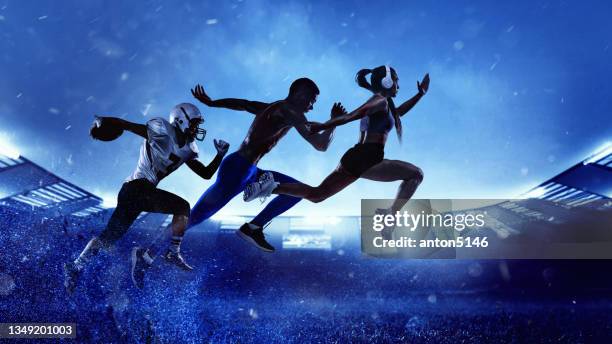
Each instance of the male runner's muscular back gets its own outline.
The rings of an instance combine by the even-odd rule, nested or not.
[[[247,134],[238,151],[240,155],[255,164],[278,143],[281,138],[285,136],[292,126],[291,121],[285,117],[294,115],[286,107],[285,103],[281,100],[271,104],[262,112],[256,115],[247,133]]]

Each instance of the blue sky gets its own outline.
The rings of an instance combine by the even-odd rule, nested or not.
[[[119,116],[139,122],[167,114],[174,104],[192,100],[188,89],[201,82],[212,97],[239,97],[270,102],[284,97],[292,79],[306,75],[317,82],[322,92],[310,118],[325,121],[332,103],[340,100],[351,110],[366,100],[369,94],[353,82],[356,71],[388,63],[398,71],[401,89],[396,102],[408,99],[416,92],[416,80],[429,71],[431,78],[430,93],[404,119],[404,141],[402,145],[392,136],[385,151],[388,158],[410,161],[425,170],[425,180],[415,197],[424,198],[476,198],[513,197],[573,164],[612,137],[610,93],[612,24],[606,16],[612,12],[612,3],[592,1],[588,6],[568,1],[413,1],[391,2],[345,1],[341,2],[269,1],[187,2],[151,1],[115,2],[95,1],[48,1],[26,2],[0,0],[0,137],[17,145],[26,157],[93,192],[112,198],[136,164],[140,140],[128,134],[113,143],[93,142],[87,133],[94,114]],[[337,130],[333,144],[326,153],[316,152],[293,131],[260,163],[260,167],[278,170],[315,185],[335,167],[343,153],[358,140],[358,123],[351,123]],[[361,180],[321,205],[300,203],[291,214],[358,214],[360,198],[393,198],[398,183],[380,183]],[[223,138],[235,149],[243,139],[252,117],[246,113],[202,107],[208,132],[207,140],[199,145],[205,162],[214,156],[212,138]],[[159,185],[194,202],[208,185],[185,167]],[[254,213],[262,206],[234,200],[224,214]]]

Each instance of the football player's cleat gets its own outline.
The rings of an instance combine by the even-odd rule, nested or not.
[[[131,279],[135,287],[139,289],[143,289],[144,285],[144,278],[146,270],[151,266],[145,260],[143,256],[146,250],[137,246],[132,249],[131,256]]]
[[[188,264],[183,257],[180,252],[174,252],[170,250],[168,250],[163,256],[165,260],[179,267],[180,268],[185,271],[189,271],[193,270],[193,267]]]
[[[68,293],[72,294],[78,283],[78,280],[82,272],[79,270],[74,262],[68,262],[63,265],[64,275],[64,285]]]

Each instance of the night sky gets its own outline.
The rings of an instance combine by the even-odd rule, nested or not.
[[[353,81],[356,71],[388,63],[396,69],[401,80],[397,104],[416,94],[416,81],[429,71],[431,78],[430,93],[403,119],[404,139],[401,145],[392,132],[386,148],[386,157],[411,162],[423,168],[426,178],[417,192],[417,198],[487,198],[515,196],[569,167],[612,138],[611,104],[612,3],[605,1],[574,2],[570,1],[344,1],[340,2],[266,1],[189,2],[151,1],[0,1],[0,141],[17,146],[25,157],[93,192],[111,200],[136,165],[141,139],[127,133],[112,143],[94,142],[87,133],[95,114],[119,116],[140,123],[156,116],[166,117],[173,104],[188,101],[198,105],[206,117],[207,140],[198,144],[205,164],[215,155],[212,138],[225,139],[234,151],[245,136],[252,114],[209,108],[192,99],[188,89],[201,82],[212,98],[236,97],[269,102],[284,98],[292,80],[306,75],[317,82],[322,94],[308,118],[319,121],[327,120],[332,103],[339,100],[350,110],[362,104],[370,95]],[[260,164],[261,168],[281,171],[309,184],[318,184],[337,164],[342,154],[358,140],[358,123],[349,123],[336,131],[335,139],[327,153],[317,152],[293,130]],[[358,214],[360,198],[394,198],[398,183],[383,183],[361,180],[323,204],[300,203],[290,214]],[[194,202],[209,185],[184,166],[159,185]],[[245,204],[238,198],[222,211],[225,215],[255,213],[261,206],[257,202]]]

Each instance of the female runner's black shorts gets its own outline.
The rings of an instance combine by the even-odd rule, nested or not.
[[[379,163],[384,159],[384,145],[379,143],[359,143],[348,150],[341,159],[341,163],[342,167],[355,177],[360,177],[366,170]]]

